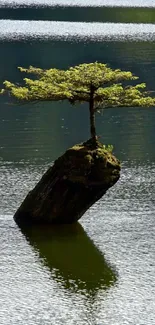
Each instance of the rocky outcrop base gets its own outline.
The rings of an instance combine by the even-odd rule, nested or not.
[[[77,222],[89,208],[91,206],[105,194],[108,189],[116,183],[120,175],[120,163],[114,155],[106,150],[104,145],[98,142],[94,144],[93,140],[89,140],[81,145],[76,145],[69,149],[59,158],[55,162],[53,166],[49,168],[35,187],[27,196],[15,214],[14,219],[19,224],[51,224],[56,223],[61,224]]]

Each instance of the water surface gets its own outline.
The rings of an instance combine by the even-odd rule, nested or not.
[[[48,166],[70,146],[89,138],[88,109],[87,105],[73,107],[67,103],[41,103],[22,105],[6,97],[0,97],[0,199],[0,236],[1,258],[0,266],[1,294],[0,325],[48,325],[52,324],[83,325],[153,325],[155,321],[154,297],[155,293],[155,254],[154,243],[155,221],[155,197],[154,193],[155,173],[155,112],[154,108],[127,108],[106,110],[97,115],[97,132],[104,143],[114,144],[114,152],[122,162],[122,171],[120,181],[97,203],[84,215],[79,224],[68,228],[54,229],[19,229],[13,219],[13,215],[27,193],[32,189]],[[0,1],[0,80],[1,84],[6,79],[19,83],[22,78],[16,66],[29,66],[30,64],[44,68],[54,67],[66,69],[70,66],[84,62],[108,62],[112,68],[120,68],[131,71],[140,77],[139,81],[146,81],[148,89],[154,90],[155,75],[154,10],[154,1],[80,1]],[[133,6],[143,6],[139,9]],[[115,8],[108,9],[114,4]],[[48,12],[47,18],[43,15]]]
[[[68,7],[66,6],[87,7],[99,7],[104,7],[102,6],[109,7],[147,7],[155,7],[155,4],[153,0],[146,0],[145,2],[142,0],[114,0],[85,0],[87,1],[81,0],[75,0],[77,1],[69,0],[19,0],[14,0],[16,1],[10,0],[2,0],[0,1],[0,5],[1,7],[8,6],[16,7],[23,6],[51,6],[61,6]]]
[[[78,41],[82,39],[87,40],[87,39],[94,40],[95,42],[103,40],[126,41],[130,41],[132,40],[137,41],[141,40],[146,41],[155,41],[155,24],[140,24],[102,23],[90,23],[74,22],[52,21],[40,21],[0,20],[0,38],[4,40],[5,39],[16,40],[30,38],[35,38],[48,39],[53,38],[66,40],[69,39]]]
[[[60,21],[69,21],[96,22],[108,22],[131,23],[155,23],[155,8],[149,8],[151,7],[145,8],[133,7],[127,8],[129,7],[77,7],[73,6],[63,7],[46,7],[38,6],[30,6],[25,7],[21,6],[22,7],[0,7],[0,19],[25,20],[37,20]]]

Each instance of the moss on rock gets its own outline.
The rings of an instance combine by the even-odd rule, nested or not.
[[[112,153],[105,149],[105,146],[99,142],[94,146],[90,139],[87,142],[74,146],[66,151],[66,153],[57,160],[55,164],[63,166],[64,177],[70,181],[84,184],[86,186],[107,184],[112,186],[115,181],[119,175],[120,169],[120,163]]]

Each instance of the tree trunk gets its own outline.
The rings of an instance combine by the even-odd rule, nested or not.
[[[90,128],[91,138],[95,140],[96,142],[96,134],[95,119],[94,101],[94,89],[91,85],[90,94],[89,108],[90,118]]]

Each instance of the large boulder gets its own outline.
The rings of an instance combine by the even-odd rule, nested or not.
[[[35,187],[27,196],[15,214],[14,219],[19,224],[39,224],[68,223],[72,223],[80,219],[87,210],[91,206],[105,194],[108,189],[116,183],[120,175],[120,163],[112,153],[105,149],[105,146],[98,142],[98,141],[94,143],[91,139],[82,144],[76,145],[69,149],[60,157],[55,161],[53,166],[49,168]]]

